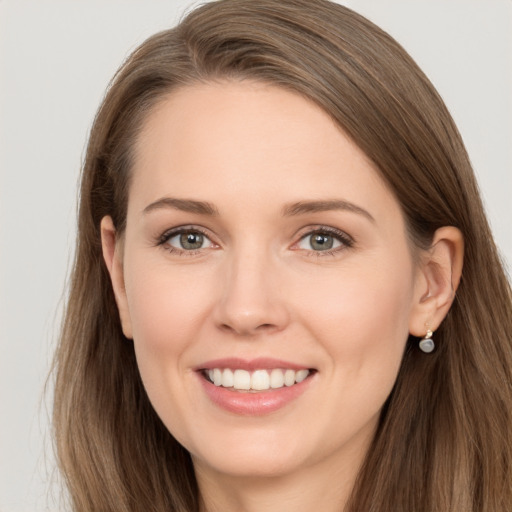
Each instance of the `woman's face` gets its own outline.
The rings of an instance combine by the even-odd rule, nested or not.
[[[342,463],[359,463],[374,433],[380,411],[395,382],[418,296],[417,277],[400,207],[370,161],[320,108],[298,95],[277,87],[251,82],[230,82],[185,87],[170,94],[148,117],[138,140],[129,197],[126,231],[116,248],[113,279],[125,334],[133,339],[140,372],[152,405],[171,433],[189,450],[198,471],[249,476],[275,476],[315,466],[331,471]]]

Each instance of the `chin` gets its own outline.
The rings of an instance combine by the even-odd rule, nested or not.
[[[259,450],[257,446],[255,449],[250,451],[242,450],[237,453],[227,453],[222,450],[222,457],[197,458],[192,455],[192,459],[196,468],[207,467],[211,471],[231,477],[248,479],[253,478],[276,478],[283,477],[294,472],[302,466],[301,461],[296,457],[289,457],[282,453],[268,453],[264,450]]]

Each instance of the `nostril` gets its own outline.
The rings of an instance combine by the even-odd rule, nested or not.
[[[220,325],[220,329],[226,332],[235,333],[245,336],[250,336],[255,334],[258,332],[268,332],[276,330],[279,330],[277,326],[271,323],[265,323],[258,325],[254,327],[241,325],[237,326],[231,325],[227,323],[223,323]]]

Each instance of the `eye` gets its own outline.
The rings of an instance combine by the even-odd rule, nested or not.
[[[343,232],[331,229],[319,229],[309,233],[300,239],[296,246],[299,249],[317,252],[335,252],[346,247],[351,247],[353,243],[352,239]]]
[[[333,235],[325,233],[314,233],[308,235],[304,237],[299,241],[298,246],[301,249],[319,251],[325,251],[333,249],[341,246],[341,242],[335,239]]]
[[[162,243],[168,246],[171,250],[186,251],[195,251],[211,247],[214,245],[210,239],[203,233],[197,230],[189,229],[185,230],[176,231],[166,234]]]

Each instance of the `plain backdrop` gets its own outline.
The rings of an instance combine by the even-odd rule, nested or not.
[[[73,250],[77,180],[87,136],[95,111],[112,75],[131,50],[151,34],[174,24],[191,5],[191,1],[67,0],[0,0],[0,413],[0,512],[58,510],[58,485],[51,486],[54,463],[51,451],[48,416],[51,408],[51,385],[44,399],[44,389],[59,324],[62,296]],[[462,133],[477,174],[496,239],[509,268],[512,264],[512,0],[352,0],[345,3],[385,28],[411,53],[442,94]]]

